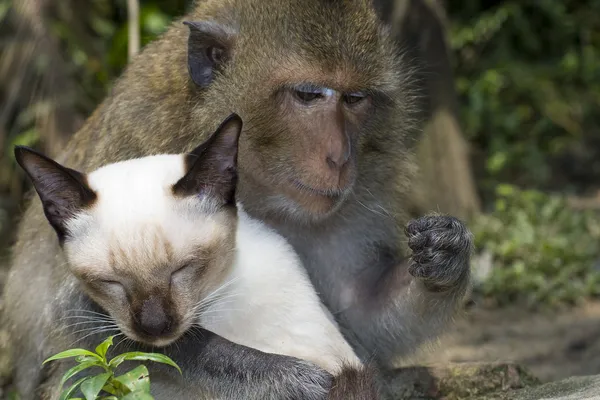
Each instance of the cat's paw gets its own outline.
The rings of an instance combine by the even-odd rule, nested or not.
[[[408,240],[408,245],[413,252],[409,265],[409,272],[412,276],[421,280],[427,288],[433,291],[445,291],[462,286],[469,278],[469,262],[473,246],[473,238],[471,233],[463,223],[455,217],[444,215],[429,215],[410,221],[405,230]]]

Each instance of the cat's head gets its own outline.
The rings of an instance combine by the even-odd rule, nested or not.
[[[232,113],[207,140],[188,154],[151,156],[110,164],[86,174],[65,167],[37,152],[25,147],[15,148],[16,159],[31,179],[42,202],[44,213],[57,235],[67,260],[67,266],[80,281],[85,292],[114,318],[121,331],[131,339],[157,346],[167,345],[175,340],[195,323],[199,304],[223,284],[234,257],[237,216],[235,198],[238,141],[242,126],[240,117]]]

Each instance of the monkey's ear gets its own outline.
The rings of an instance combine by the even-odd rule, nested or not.
[[[189,27],[188,50],[188,70],[192,79],[196,85],[202,88],[206,88],[213,81],[215,74],[229,58],[234,38],[236,32],[231,27],[212,21],[184,21],[183,23]]]
[[[14,152],[17,163],[22,167],[32,182],[34,187],[42,202],[44,212],[50,224],[56,232],[62,244],[66,235],[66,227],[67,221],[83,209],[93,204],[97,197],[94,191],[88,187],[86,175],[72,169],[63,166],[33,149],[23,146],[16,146]]]
[[[390,24],[391,20],[394,15],[394,5],[397,3],[393,1],[381,0],[372,0],[372,4],[374,8],[377,15],[381,21],[386,24]]]
[[[187,172],[173,187],[174,194],[181,196],[200,195],[205,194],[216,199],[226,205],[235,205],[235,193],[237,181],[237,159],[239,138],[243,125],[242,120],[237,114],[233,113],[225,119],[213,134],[204,142],[191,152],[187,154],[185,160]]]

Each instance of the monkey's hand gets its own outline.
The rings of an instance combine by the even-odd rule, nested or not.
[[[413,253],[410,260],[408,270],[413,277],[422,280],[426,288],[432,291],[441,292],[465,286],[469,278],[469,262],[473,244],[472,234],[462,222],[454,217],[442,215],[429,215],[410,221],[405,230],[408,240],[408,245]]]

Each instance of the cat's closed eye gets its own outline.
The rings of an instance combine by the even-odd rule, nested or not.
[[[121,285],[121,283],[117,281],[111,280],[100,280],[100,283],[107,285]]]
[[[98,279],[89,283],[95,290],[99,291],[113,295],[119,295],[125,293],[125,289],[122,283],[118,281],[109,279]]]
[[[192,270],[192,264],[188,263],[186,263],[179,268],[174,271],[171,276],[171,283],[176,283],[189,272]]]

